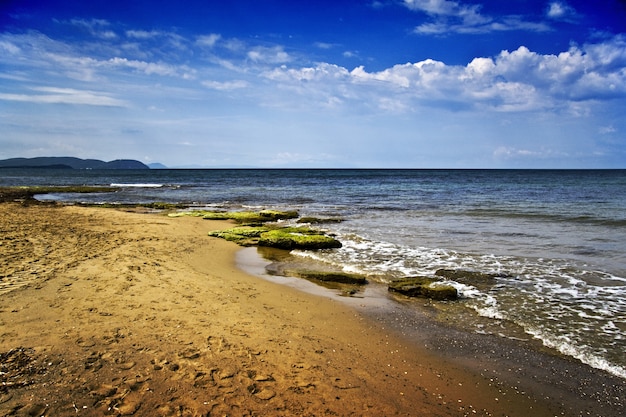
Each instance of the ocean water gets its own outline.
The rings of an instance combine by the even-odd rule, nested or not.
[[[431,275],[441,268],[461,269],[498,274],[495,283],[470,285],[453,282],[462,297],[452,310],[466,322],[470,331],[490,333],[506,324],[560,352],[626,379],[626,188],[626,170],[224,170],[158,170],[132,171],[16,170],[2,169],[0,173],[0,185],[96,185],[121,187],[120,191],[103,194],[60,194],[41,197],[61,201],[141,203],[160,201],[184,203],[194,207],[232,210],[265,208],[296,209],[304,216],[343,218],[344,222],[324,224],[323,228],[336,234],[343,244],[342,249],[314,252],[293,252],[297,256],[328,262],[346,270],[368,273],[382,282],[413,275]],[[502,332],[502,337],[512,337],[513,333]]]

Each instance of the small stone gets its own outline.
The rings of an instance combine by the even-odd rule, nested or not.
[[[254,394],[259,399],[267,401],[274,397],[275,397],[276,393],[273,390],[265,388],[260,391]]]

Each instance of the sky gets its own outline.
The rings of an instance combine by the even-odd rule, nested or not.
[[[626,168],[626,0],[333,0],[123,0],[0,0],[0,159],[43,156],[70,156],[105,160],[132,159],[174,167],[343,168]]]

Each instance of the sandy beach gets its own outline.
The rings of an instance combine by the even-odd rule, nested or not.
[[[431,348],[407,341],[419,339],[419,322],[403,335],[382,318],[329,297],[310,294],[245,273],[234,263],[239,246],[207,235],[209,231],[231,227],[231,223],[190,217],[172,218],[148,211],[4,203],[0,209],[0,416],[88,416],[111,415],[162,416],[387,416],[391,415],[424,416],[488,415],[492,416],[617,415],[623,404],[624,380],[589,371],[582,388],[576,375],[562,386],[563,393],[575,386],[570,398],[539,394],[551,374],[558,380],[584,367],[557,357],[540,373],[531,368],[495,383],[493,369],[515,363],[523,352],[503,364],[492,352],[481,361],[462,356],[466,351],[451,345],[455,340],[468,346],[475,340],[454,332],[436,338],[441,329],[424,323],[429,330],[423,338]]]

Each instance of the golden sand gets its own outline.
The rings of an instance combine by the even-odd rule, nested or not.
[[[0,205],[0,415],[94,416],[105,415],[170,416],[277,416],[373,416],[544,415],[548,412],[535,400],[514,393],[506,395],[484,380],[394,336],[343,304],[329,298],[308,294],[243,273],[235,264],[236,245],[207,235],[209,231],[233,226],[229,223],[189,217],[171,219],[161,214],[69,206],[25,206],[9,203]]]

